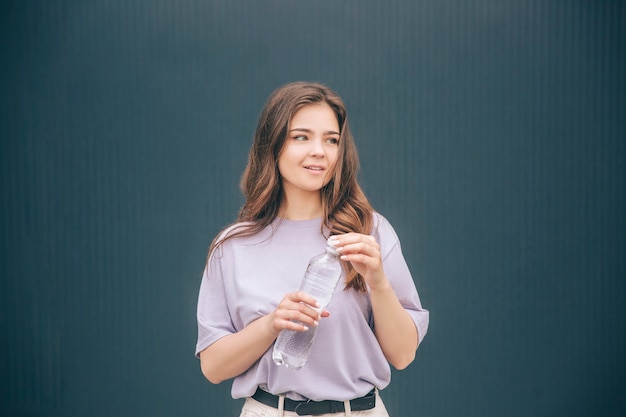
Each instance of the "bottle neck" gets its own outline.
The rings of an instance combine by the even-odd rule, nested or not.
[[[339,257],[339,254],[334,246],[330,245],[326,245],[325,251],[327,255],[334,257]]]

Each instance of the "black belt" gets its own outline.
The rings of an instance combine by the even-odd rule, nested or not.
[[[295,401],[285,397],[284,404],[284,410],[289,411],[294,411],[299,415],[318,415],[330,413],[337,413],[344,412],[344,402],[332,400],[316,401]],[[350,400],[351,411],[361,411],[371,409],[375,407],[376,399],[376,394],[374,389],[362,397]],[[258,388],[252,398],[259,402],[278,409],[279,397]]]

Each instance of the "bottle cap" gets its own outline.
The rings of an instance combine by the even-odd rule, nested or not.
[[[327,250],[330,250],[333,254],[337,255],[338,253],[335,245],[336,241],[331,237],[330,236],[327,240],[326,245],[327,243]]]

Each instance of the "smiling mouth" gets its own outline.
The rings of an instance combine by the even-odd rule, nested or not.
[[[305,166],[304,168],[309,170],[318,171],[323,171],[324,169],[324,168],[316,166]]]

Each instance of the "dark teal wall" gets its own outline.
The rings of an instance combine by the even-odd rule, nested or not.
[[[623,1],[293,0],[241,1],[68,0],[64,1],[4,1],[0,7],[0,414],[4,416],[237,416],[240,402],[229,399],[230,382],[215,387],[203,379],[193,352],[196,338],[195,303],[209,240],[233,218],[242,201],[237,188],[256,120],[266,95],[282,83],[301,79],[327,82],[345,98],[362,160],[361,180],[372,202],[396,227],[425,306],[431,310],[431,327],[413,365],[395,375],[383,395],[393,416],[623,416],[626,411],[626,241],[626,6]]]

